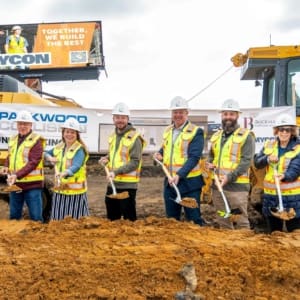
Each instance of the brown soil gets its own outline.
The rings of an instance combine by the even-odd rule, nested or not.
[[[95,172],[90,174],[88,181],[89,189],[88,193],[91,217],[74,220],[69,218],[47,224],[40,224],[29,221],[7,221],[7,202],[0,200],[0,262],[1,269],[0,278],[1,285],[0,299],[117,299],[224,299],[289,300],[300,299],[300,230],[292,233],[278,232],[269,235],[248,230],[229,231],[215,228],[213,217],[215,213],[210,205],[201,205],[205,219],[211,225],[203,228],[185,221],[179,222],[164,218],[164,210],[162,198],[162,177],[142,177],[137,197],[138,222],[131,222],[123,220],[112,222],[105,219],[104,193],[106,185],[105,177]]]

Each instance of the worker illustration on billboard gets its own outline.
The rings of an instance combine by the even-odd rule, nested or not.
[[[29,45],[27,39],[21,35],[22,30],[21,26],[17,25],[14,25],[11,30],[12,34],[7,36],[6,41],[4,47],[5,53],[9,54],[18,53],[28,53],[27,48]]]

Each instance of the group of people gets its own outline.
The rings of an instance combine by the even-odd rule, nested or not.
[[[89,215],[87,195],[86,172],[86,162],[88,158],[88,152],[86,147],[80,137],[80,126],[78,122],[75,118],[70,118],[62,125],[62,140],[52,149],[45,152],[45,139],[40,135],[32,131],[34,120],[30,112],[24,110],[18,113],[16,119],[17,129],[18,133],[10,138],[8,144],[8,155],[4,167],[0,170],[2,174],[7,176],[7,182],[10,187],[14,185],[20,189],[11,190],[10,194],[9,205],[10,209],[9,214],[10,219],[21,220],[23,213],[23,208],[25,203],[27,205],[30,219],[36,221],[44,222],[43,213],[43,199],[42,195],[44,186],[44,160],[48,160],[54,167],[56,180],[54,184],[50,220],[59,220],[69,216],[76,218]]]
[[[217,221],[221,228],[236,229],[250,229],[248,214],[248,200],[250,188],[249,171],[252,162],[256,168],[265,168],[263,211],[270,231],[283,230],[284,221],[288,232],[300,228],[300,142],[295,120],[289,115],[280,115],[274,126],[274,139],[267,141],[261,151],[255,155],[255,137],[251,130],[240,127],[238,121],[241,111],[238,103],[230,98],[223,103],[220,111],[221,119],[221,128],[212,135],[206,165],[209,176],[214,176],[215,181],[212,185],[213,201],[216,211],[226,210],[226,214],[217,214]],[[69,118],[62,127],[62,141],[52,149],[45,152],[45,142],[43,138],[32,131],[33,118],[28,111],[20,111],[16,118],[18,134],[9,139],[9,154],[1,173],[7,174],[9,186],[15,184],[22,190],[10,192],[10,219],[21,219],[23,206],[26,201],[31,220],[43,221],[42,213],[43,159],[53,164],[56,178],[53,196],[50,220],[60,220],[68,216],[78,218],[89,215],[86,178],[86,163],[88,159],[88,151],[80,136],[80,126],[76,119]],[[164,130],[161,147],[154,154],[154,158],[162,162],[169,174],[163,182],[163,194],[166,216],[180,221],[183,211],[186,219],[201,226],[206,225],[201,213],[200,198],[204,183],[200,161],[203,157],[204,141],[205,139],[203,129],[189,121],[189,110],[188,103],[183,97],[175,97],[171,102],[171,124]],[[130,112],[128,106],[122,102],[115,105],[112,111],[112,116],[115,127],[108,140],[108,154],[98,161],[107,168],[107,187],[105,199],[107,218],[113,221],[123,218],[133,221],[137,220],[136,207],[136,198],[142,163],[142,154],[146,143],[143,137],[130,122]],[[273,211],[278,205],[278,182],[280,183],[281,197],[283,209],[295,211],[290,219],[280,219]],[[182,198],[193,198],[199,207],[184,207],[176,200],[178,190]],[[120,194],[125,192],[126,196],[122,200],[110,196],[114,193]],[[239,213],[237,218],[230,218],[234,211]]]

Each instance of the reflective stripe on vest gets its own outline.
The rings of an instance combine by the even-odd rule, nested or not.
[[[135,129],[130,130],[121,137],[118,149],[116,149],[116,140],[117,136],[114,132],[109,138],[109,160],[108,167],[110,171],[117,169],[128,163],[130,159],[129,153],[137,138],[140,138],[142,143],[142,148],[144,148],[146,143],[140,134]],[[114,181],[118,182],[122,182],[135,183],[139,182],[142,162],[142,160],[140,160],[138,167],[130,173],[123,174],[119,174],[115,176]]]
[[[278,173],[283,175],[288,168],[288,167],[292,159],[296,157],[300,152],[300,145],[296,145],[294,148],[287,152],[279,158],[279,161],[277,165]],[[267,194],[276,195],[277,193],[275,181],[274,176],[274,170],[272,165],[268,165],[266,170],[266,174],[264,180],[264,192]],[[282,195],[298,195],[300,192],[300,175],[295,181],[291,182],[280,182],[280,188]],[[273,155],[278,156],[278,141],[267,141],[264,146],[264,154],[269,155]]]
[[[213,135],[210,140],[212,144],[211,148],[214,155],[213,163],[217,166],[219,175],[227,175],[233,171],[237,168],[240,162],[241,158],[241,151],[242,147],[245,143],[248,136],[251,132],[250,130],[242,128],[237,128],[230,136],[225,143],[221,149],[221,139],[222,141],[223,130],[220,130]],[[237,177],[235,183],[249,183],[249,173],[247,172]]]
[[[21,169],[28,163],[29,159],[29,153],[32,148],[38,141],[40,139],[42,140],[42,144],[43,150],[45,147],[45,139],[39,135],[35,133],[30,133],[18,147],[18,135],[11,137],[8,144],[9,150],[9,171],[17,171]],[[43,158],[42,158],[36,168],[24,177],[15,181],[18,182],[25,182],[42,181],[44,180],[43,163]]]
[[[189,121],[179,134],[173,144],[173,139],[172,135],[173,135],[174,126],[172,125],[168,126],[165,130],[163,136],[163,162],[172,176],[175,176],[179,170],[183,167],[188,158],[188,148],[190,143],[196,134],[199,127],[195,125],[190,122]],[[201,175],[200,159],[196,166],[188,173],[187,178],[195,177]]]
[[[86,162],[88,159],[88,155],[86,154],[83,164],[77,172],[71,176],[61,179],[61,187],[54,190],[55,192],[68,195],[81,194],[87,191],[86,174]],[[63,172],[69,168],[72,164],[73,159],[79,149],[83,148],[82,144],[78,141],[75,141],[71,147],[65,153],[65,143],[62,142],[56,145],[53,152],[54,156],[58,159],[56,166],[59,172]]]

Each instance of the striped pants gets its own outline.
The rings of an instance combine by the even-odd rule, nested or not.
[[[68,216],[77,219],[84,216],[89,216],[88,202],[86,193],[74,195],[68,195],[56,193],[53,194],[51,213],[50,220],[61,220]]]

